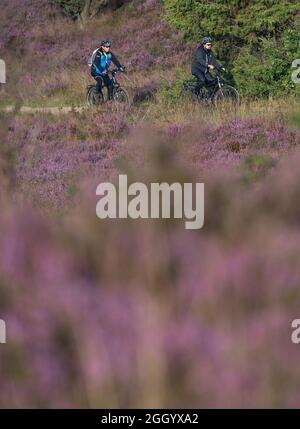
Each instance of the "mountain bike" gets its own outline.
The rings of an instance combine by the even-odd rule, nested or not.
[[[233,87],[227,84],[226,83],[222,75],[218,74],[215,79],[212,83],[213,88],[209,92],[207,88],[201,88],[199,92],[197,92],[197,82],[196,78],[188,80],[183,83],[183,88],[181,92],[181,97],[188,97],[192,101],[201,103],[206,106],[220,107],[223,106],[227,107],[232,106],[236,106],[240,104],[240,96],[237,90]]]
[[[103,87],[100,93],[96,91],[96,84],[87,86],[86,98],[87,106],[98,106],[105,103],[109,100],[108,93],[108,89],[104,95],[103,91]],[[118,69],[113,69],[110,73],[112,77],[113,86],[112,95],[112,100],[119,103],[129,103],[129,96],[127,91],[123,88],[121,86],[117,80],[116,74],[121,71]]]

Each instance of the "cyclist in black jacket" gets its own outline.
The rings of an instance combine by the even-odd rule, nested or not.
[[[216,60],[212,51],[212,39],[209,37],[205,37],[201,40],[201,44],[198,48],[194,56],[192,64],[192,73],[197,79],[197,83],[196,92],[198,95],[200,91],[205,85],[208,89],[208,95],[210,96],[216,83],[216,79],[210,73],[213,69],[217,69],[219,71],[226,71]]]

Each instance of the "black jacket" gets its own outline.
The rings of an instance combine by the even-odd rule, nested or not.
[[[196,51],[192,62],[192,74],[196,74],[197,75],[198,73],[205,74],[208,72],[207,68],[209,64],[213,65],[216,69],[220,71],[222,70],[222,66],[217,62],[212,51],[206,51],[203,46],[202,44]]]

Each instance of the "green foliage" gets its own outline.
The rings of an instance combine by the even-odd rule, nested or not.
[[[177,104],[180,99],[181,99],[184,82],[194,79],[184,70],[179,68],[177,68],[175,79],[171,83],[165,80],[161,82],[161,86],[160,95],[163,102],[167,107],[171,107]]]
[[[267,174],[271,168],[275,166],[275,161],[268,155],[253,154],[245,158],[244,165],[245,169],[244,176],[244,180],[247,182],[251,182],[259,180]]]
[[[265,39],[261,42],[261,46],[258,51],[248,46],[241,49],[237,58],[234,62],[233,73],[236,85],[242,95],[253,97],[280,96],[285,95],[295,89],[297,85],[293,83],[291,76],[292,70],[291,66],[294,59],[300,57],[300,51],[299,46],[300,38],[299,33],[295,30],[288,30],[278,42],[274,39]]]
[[[231,40],[243,44],[252,41],[257,42],[257,38],[262,37],[270,37],[281,33],[296,14],[299,9],[299,0],[234,0],[230,1],[222,0],[216,0],[212,2],[209,0],[164,0],[168,21],[182,32],[186,40],[196,42],[204,34],[211,34],[216,40],[220,40],[225,37]]]
[[[84,0],[50,0],[50,3],[60,6],[63,10],[66,15],[74,19],[78,17],[82,10],[84,5]]]
[[[297,24],[297,13],[299,9],[299,0],[216,0],[212,2],[208,0],[164,0],[167,20],[172,26],[180,31],[187,42],[198,42],[205,35],[211,35],[215,42],[214,50],[220,61],[228,68],[233,68],[233,76],[237,86],[243,95],[252,96],[261,96],[278,95],[292,90],[295,86],[291,79],[291,62],[300,55],[299,48],[299,24]]]
[[[300,112],[296,112],[291,115],[290,121],[293,126],[300,129]]]
[[[290,22],[292,22],[299,9],[299,0],[257,0],[249,2],[249,6],[245,8],[242,7],[237,16],[238,28],[236,35],[247,42],[252,42],[256,44],[259,38],[267,38],[275,36],[280,36]]]

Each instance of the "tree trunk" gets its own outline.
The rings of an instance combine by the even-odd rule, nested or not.
[[[92,1],[94,0],[85,0],[85,3],[82,11],[79,17],[79,24],[81,29],[83,29],[86,27],[88,20],[90,16]]]
[[[85,0],[84,6],[82,11],[78,18],[80,28],[83,29],[85,28],[89,20],[90,19],[95,17],[99,12],[103,10],[107,7],[112,8],[110,9],[115,10],[119,8],[124,5],[124,0]]]

